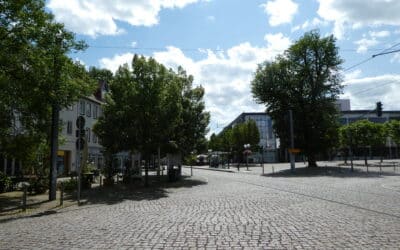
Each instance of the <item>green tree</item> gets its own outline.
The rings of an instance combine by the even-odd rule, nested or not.
[[[0,94],[0,113],[5,121],[0,127],[0,151],[10,157],[16,157],[15,152],[4,150],[8,148],[6,144],[13,143],[22,151],[32,149],[22,144],[16,144],[26,141],[41,143],[41,140],[32,140],[32,138],[47,138],[47,143],[53,138],[52,143],[57,145],[58,133],[59,109],[69,106],[81,96],[86,95],[91,91],[92,83],[84,67],[72,61],[67,55],[72,52],[86,48],[84,42],[75,40],[74,34],[66,30],[62,24],[55,22],[53,16],[45,11],[45,2],[41,0],[22,0],[20,1],[0,1],[0,86],[2,90]],[[55,198],[55,178],[52,178],[51,199]],[[27,137],[21,141],[21,136]],[[52,150],[54,156],[57,151]],[[27,151],[25,155],[31,155]]]
[[[250,144],[250,149],[253,151],[257,151],[259,147],[260,134],[257,126],[254,120],[250,119],[244,123],[237,124],[232,128],[231,137],[231,143],[233,151],[236,156],[239,164],[242,160],[243,153],[245,149],[244,146],[246,144]]]
[[[308,167],[316,167],[316,154],[327,152],[336,142],[331,139],[337,137],[337,118],[338,112],[334,103],[341,91],[341,78],[339,71],[342,61],[338,55],[338,48],[335,44],[334,36],[321,37],[318,31],[312,31],[306,33],[287,50],[272,62],[266,62],[259,65],[252,83],[252,92],[257,102],[265,104],[267,112],[274,121],[274,129],[279,137],[282,149],[290,147],[289,110],[293,110],[293,118],[295,141],[295,147],[302,149],[308,159]]]
[[[339,128],[340,142],[343,147],[359,148],[363,149],[365,165],[369,164],[368,163],[367,159],[369,147],[383,147],[387,136],[384,125],[379,123],[374,123],[367,120],[361,120]]]
[[[392,120],[386,123],[385,122],[385,126],[387,131],[388,136],[398,145],[400,144],[400,121],[396,120]]]
[[[145,168],[147,181],[147,171],[151,156],[160,148],[164,151],[175,149],[185,154],[189,154],[194,149],[204,143],[204,136],[208,125],[209,115],[204,110],[203,96],[205,91],[201,88],[192,88],[191,84],[193,80],[191,76],[187,76],[185,72],[180,68],[177,73],[168,69],[151,58],[147,59],[136,55],[132,59],[131,69],[126,65],[120,67],[110,85],[110,93],[103,108],[104,111],[95,128],[95,132],[99,135],[105,148],[111,153],[124,150],[141,152],[146,162]]]
[[[219,136],[217,136],[214,132],[213,135],[212,133],[208,142],[208,149],[212,150],[213,151],[220,151],[221,149],[221,144],[220,140],[221,141]]]

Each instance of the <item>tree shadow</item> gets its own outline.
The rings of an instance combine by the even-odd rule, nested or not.
[[[376,170],[376,167],[367,171],[367,168],[360,169],[359,167],[355,167],[353,171],[348,167],[339,167],[325,166],[315,167],[317,168],[302,167],[296,168],[294,172],[289,169],[282,170],[277,172],[273,173],[264,174],[263,176],[270,177],[286,177],[290,178],[294,177],[318,177],[325,176],[341,178],[374,178],[386,176],[400,176],[400,173]]]
[[[149,185],[146,187],[143,180],[138,180],[129,184],[118,183],[111,186],[96,186],[92,188],[82,190],[81,197],[81,201],[80,206],[72,210],[79,210],[88,208],[90,207],[85,205],[112,205],[127,201],[155,200],[168,197],[170,189],[186,188],[190,188],[201,185],[207,184],[207,182],[190,178],[190,177],[183,176],[178,180],[174,182],[169,182],[167,176],[149,176]],[[12,203],[17,206],[13,208],[20,214],[13,214],[2,219],[0,218],[0,223],[7,222],[7,221],[31,217],[40,217],[62,212],[61,207],[52,208],[48,210],[38,212],[31,214],[24,214],[20,213],[20,198],[18,203]],[[63,201],[72,203],[76,201],[77,191],[65,193]],[[44,204],[50,202],[46,200],[40,202],[29,204],[28,208],[40,207],[40,204]]]
[[[196,180],[183,176],[177,181],[173,182],[169,182],[166,176],[149,176],[148,186],[144,186],[144,180],[136,180],[135,182],[128,184],[118,183],[112,186],[104,187],[99,186],[83,191],[81,196],[83,201],[81,204],[85,205],[88,204],[105,204],[110,205],[129,200],[130,201],[155,200],[168,197],[168,189],[177,188],[191,188],[195,186],[207,184],[204,181]]]

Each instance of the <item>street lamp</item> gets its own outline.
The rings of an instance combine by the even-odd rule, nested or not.
[[[245,151],[244,151],[246,158],[246,165],[247,171],[249,171],[248,164],[248,156],[249,152],[250,144],[244,144]]]

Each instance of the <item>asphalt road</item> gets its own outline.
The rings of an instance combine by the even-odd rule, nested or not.
[[[234,248],[263,249],[313,248],[320,249],[334,248],[389,249],[398,249],[400,245],[400,176],[393,174],[374,175],[356,174],[349,175],[332,173],[298,177],[288,176],[260,176],[255,169],[249,172],[245,171],[231,173],[194,169],[194,176],[185,178],[183,182],[167,188],[153,188],[146,190],[134,190],[128,195],[116,195],[93,200],[84,206],[72,206],[53,213],[4,221],[0,223],[0,249],[30,249],[34,248],[65,249],[170,249],[185,248],[230,249]],[[191,173],[186,167],[185,174]]]

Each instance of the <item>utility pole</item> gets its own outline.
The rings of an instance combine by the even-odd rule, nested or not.
[[[54,99],[52,105],[52,114],[51,119],[52,117],[51,134],[51,143],[50,141],[51,152],[50,156],[51,160],[49,179],[49,201],[56,200],[57,164],[58,140],[59,118],[59,107],[58,100]],[[53,61],[54,73],[54,82],[53,84],[54,98],[58,97],[59,86],[61,66],[59,63],[59,54],[61,53],[62,39],[62,33],[57,33],[55,38],[54,55]]]
[[[290,130],[291,150],[292,149],[294,149],[294,136],[293,119],[293,114],[292,110],[289,110],[289,114]],[[291,171],[294,172],[295,168],[295,162],[294,153],[292,152],[290,152],[290,161]]]

